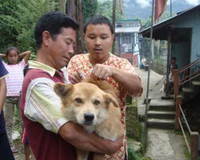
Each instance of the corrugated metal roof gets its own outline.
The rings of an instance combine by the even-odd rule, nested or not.
[[[135,33],[139,32],[140,28],[141,27],[118,27],[116,28],[115,29],[115,33],[132,33],[137,32]]]

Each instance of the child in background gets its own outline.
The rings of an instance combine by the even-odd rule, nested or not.
[[[6,128],[9,141],[13,153],[17,153],[18,152],[14,146],[13,144],[12,135],[13,122],[14,114],[14,110],[15,104],[17,107],[20,115],[20,107],[19,100],[20,92],[22,88],[22,84],[24,77],[23,70],[26,65],[31,53],[32,52],[28,51],[21,53],[19,51],[16,47],[8,47],[5,51],[5,53],[0,55],[2,58],[6,58],[8,62],[8,64],[7,65],[4,61],[3,63],[6,69],[8,70],[9,74],[6,78],[7,90],[6,100],[4,106],[4,111],[6,124]],[[18,61],[21,59],[22,59],[20,62]],[[21,115],[20,118],[21,120]]]
[[[0,159],[3,160],[15,160],[15,159],[11,150],[8,140],[5,127],[3,111],[3,106],[6,96],[6,83],[5,78],[8,74],[8,73],[3,64],[1,58],[0,59]]]

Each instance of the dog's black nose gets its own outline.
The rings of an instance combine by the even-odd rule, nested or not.
[[[94,115],[92,114],[84,114],[84,117],[85,121],[89,122],[93,121],[94,117]]]

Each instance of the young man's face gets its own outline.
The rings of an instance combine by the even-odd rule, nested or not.
[[[50,53],[48,58],[52,64],[49,66],[51,66],[58,70],[64,67],[68,63],[70,59],[70,55],[74,52],[73,47],[75,40],[76,33],[74,29],[70,28],[63,28],[61,33],[55,38],[53,40],[51,37],[50,46],[49,44],[49,49]]]
[[[175,58],[174,60],[173,58],[171,61],[171,64],[175,64],[176,62]]]
[[[88,25],[86,29],[85,38],[87,48],[90,54],[90,59],[93,64],[100,63],[102,63],[106,61],[109,57],[109,52],[111,48],[113,42],[114,36],[111,32],[111,31],[108,25],[107,24],[104,24],[100,25]]]

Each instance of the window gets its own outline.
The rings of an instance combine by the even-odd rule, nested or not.
[[[129,44],[131,44],[131,37],[129,37]]]
[[[122,40],[123,44],[125,44],[125,37],[123,37]]]

